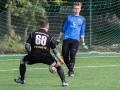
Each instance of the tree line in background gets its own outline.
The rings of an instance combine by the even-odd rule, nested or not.
[[[106,37],[106,36],[109,31],[112,33],[119,34],[117,29],[116,32],[112,31],[111,27],[110,29],[109,26],[112,25],[114,26],[112,28],[116,27],[116,24],[114,22],[115,19],[115,22],[119,22],[120,16],[119,9],[120,11],[120,0],[0,0],[0,13],[3,13],[4,11],[8,12],[6,14],[6,28],[7,32],[4,36],[4,39],[5,41],[10,43],[9,46],[11,47],[13,46],[12,43],[17,43],[21,41],[21,39],[17,30],[18,29],[22,30],[23,34],[22,35],[22,43],[25,43],[26,39],[28,35],[28,32],[30,32],[39,28],[39,22],[43,19],[50,19],[48,20],[52,23],[54,23],[54,25],[51,25],[50,31],[55,30],[57,30],[51,33],[54,33],[59,32],[58,29],[60,30],[61,24],[64,19],[68,14],[72,13],[72,8],[73,2],[81,1],[83,5],[81,14],[87,19],[87,28],[86,32],[87,34],[87,38],[86,38],[89,45],[89,23],[91,23],[90,18],[89,20],[90,12],[90,1],[92,1],[92,34],[95,34],[91,37],[95,39],[91,41],[96,44],[96,43],[96,41],[100,41],[97,44],[101,44],[102,43],[106,44],[102,39],[98,39],[96,35],[102,35],[105,39]],[[19,28],[17,23],[11,22],[15,20],[11,18],[13,17],[20,20],[19,22],[22,24],[24,24],[22,29]],[[106,26],[106,31],[104,31],[103,26]],[[110,18],[113,22],[111,22],[109,20]],[[104,32],[104,35],[101,34]],[[114,40],[113,43],[115,43]],[[111,35],[110,33],[109,36]],[[113,25],[114,23],[115,25]],[[117,38],[119,38],[118,36]],[[114,17],[116,18],[113,18]]]
[[[47,17],[46,12],[58,12],[61,4],[62,4],[63,1],[61,0],[1,0],[0,2],[2,3],[0,9],[1,12],[6,11],[7,11],[7,21],[6,25],[7,25],[8,36],[10,36],[12,31],[14,27],[14,25],[12,25],[12,20],[11,22],[12,18],[10,17],[14,16],[12,17],[18,18],[22,20],[22,24],[23,23],[25,24],[24,35],[25,41],[24,39],[24,43],[26,40],[28,29],[35,30],[36,28],[36,26],[38,26],[41,19],[46,19]]]
[[[120,19],[120,13],[119,15],[118,11],[120,8],[118,3],[120,3],[120,0],[0,0],[1,5],[0,8],[0,12],[7,10],[7,22],[8,20],[7,24],[8,30],[8,34],[9,36],[12,29],[10,28],[12,28],[11,21],[11,15],[12,15],[23,20],[24,24],[26,24],[25,30],[25,34],[31,25],[32,25],[32,28],[37,25],[38,25],[39,21],[38,22],[38,18],[43,18],[43,19],[47,18],[46,13],[47,12],[58,12],[60,11],[60,7],[67,5],[68,6],[72,6],[73,4],[73,2],[77,1],[81,1],[83,4],[83,10],[82,12],[84,16],[84,14],[89,15],[89,9],[90,1],[92,1],[93,7],[92,6],[93,10],[92,12],[95,16],[95,14],[99,15],[97,14],[102,14],[107,13],[116,14],[119,19]],[[105,8],[104,6],[103,8],[102,4],[106,4]],[[105,9],[107,12],[104,12]],[[108,9],[110,9],[110,10],[106,10]],[[36,15],[40,14],[39,15],[39,16]],[[36,12],[37,10],[37,14]]]
[[[47,19],[46,11],[47,12],[58,12],[58,8],[59,10],[61,3],[64,1],[60,0],[52,0],[54,1],[50,0],[0,0],[1,5],[0,8],[0,13],[4,12],[4,11],[8,12],[6,14],[6,24],[5,28],[7,32],[4,36],[4,37],[0,43],[1,43],[2,45],[5,40],[5,43],[3,46],[3,49],[6,48],[8,49],[10,47],[14,47],[14,45],[15,45],[21,41],[21,38],[19,34],[17,36],[16,31],[18,28],[16,24],[18,23],[14,23],[12,18],[20,19],[20,22],[18,21],[16,21],[20,23],[24,24],[24,28],[22,28],[22,31],[24,34],[22,38],[24,39],[23,42],[25,43],[28,33],[28,29],[30,33],[30,31],[38,29],[39,25],[39,22],[43,19]],[[7,44],[8,46],[7,48],[5,44]],[[51,9],[54,8],[56,9]],[[2,49],[1,51],[3,51]]]

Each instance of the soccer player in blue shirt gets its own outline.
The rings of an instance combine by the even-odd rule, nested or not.
[[[73,9],[74,13],[67,16],[67,17],[63,24],[62,29],[60,32],[59,36],[57,40],[57,44],[59,44],[60,40],[62,37],[64,35],[62,47],[62,55],[64,59],[65,63],[69,70],[68,71],[67,77],[68,76],[74,76],[74,69],[73,71],[75,63],[75,58],[78,48],[80,40],[81,38],[82,46],[84,49],[88,49],[88,48],[85,44],[84,38],[85,30],[85,18],[83,16],[79,15],[79,14],[81,10],[82,4],[79,2],[74,2],[73,7]]]

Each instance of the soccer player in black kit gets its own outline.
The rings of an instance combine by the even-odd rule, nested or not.
[[[26,68],[26,64],[31,65],[37,63],[41,63],[49,65],[52,67],[52,66],[56,67],[57,71],[58,74],[62,82],[62,86],[69,86],[69,85],[65,80],[64,72],[61,66],[60,67],[60,63],[50,54],[50,47],[53,51],[53,52],[61,63],[62,64],[64,64],[64,61],[61,56],[59,52],[56,47],[56,43],[53,37],[48,33],[49,27],[49,22],[46,20],[42,20],[40,23],[40,29],[31,33],[30,34],[26,42],[25,47],[26,50],[28,54],[21,59],[20,62],[19,73],[20,71],[20,76],[19,78],[15,78],[14,81],[17,83],[25,84],[25,76]]]

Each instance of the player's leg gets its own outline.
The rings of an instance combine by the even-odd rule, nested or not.
[[[70,85],[66,82],[65,78],[64,71],[61,66],[59,62],[51,55],[49,58],[50,59],[46,59],[42,61],[44,64],[47,64],[51,66],[52,67],[56,67],[57,71],[58,74],[62,82],[62,86],[66,86]]]
[[[34,56],[30,54],[26,55],[23,59],[20,60],[20,68],[19,66],[20,77],[13,80],[17,83],[19,83],[24,84],[25,82],[25,76],[26,68],[26,64],[32,64],[37,63],[35,56]]]
[[[62,49],[62,55],[65,63],[69,70],[69,50],[70,48],[69,39],[65,40],[63,40]]]
[[[23,60],[22,58],[20,61],[20,72],[21,80],[24,80],[25,78],[26,66],[24,61]]]
[[[20,71],[20,77],[13,80],[15,81],[15,82],[23,84],[25,83],[25,78],[26,66],[24,61],[23,60],[22,58],[20,61],[19,73]]]
[[[69,68],[69,76],[74,76],[74,69],[73,71],[75,63],[75,58],[78,48],[79,42],[76,40],[72,40],[72,43],[70,47],[70,55]]]
[[[58,61],[55,66],[57,68],[57,72],[60,77],[62,82],[62,86],[68,86],[70,85],[66,82],[65,78],[64,71],[60,65],[60,63]]]

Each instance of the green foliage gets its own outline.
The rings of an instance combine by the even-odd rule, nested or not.
[[[25,53],[24,46],[21,42],[20,44],[21,38],[19,35],[15,34],[14,30],[13,29],[10,36],[9,36],[6,34],[3,39],[3,40],[0,41],[0,47],[1,45],[0,49],[0,53],[3,54],[16,53]]]
[[[41,19],[46,19],[47,17],[46,18],[46,13],[44,9],[41,4],[40,0],[36,0],[36,2],[33,0],[11,0],[10,2],[9,0],[5,7],[7,8],[11,7],[11,14],[19,18],[21,18],[24,23],[28,27],[34,28],[36,25],[37,27]]]
[[[94,45],[90,48],[88,48],[92,51],[105,52],[115,52],[116,50],[116,53],[119,47],[119,44],[114,44],[110,46],[110,45],[105,46],[107,45]]]
[[[26,53],[25,48],[24,50],[24,45],[21,43],[9,43],[4,41],[0,41],[0,54],[16,54],[14,53],[19,54],[17,53],[21,54],[24,53],[22,54]]]
[[[43,7],[45,7],[46,11],[51,12],[59,12],[60,8],[63,3],[67,1],[68,0],[44,0],[42,4]]]
[[[12,30],[11,33],[11,35],[6,35],[8,34],[5,35],[3,41],[7,42],[8,43],[13,43],[11,44],[18,43],[21,39],[21,37],[19,35],[15,34],[14,30]]]

